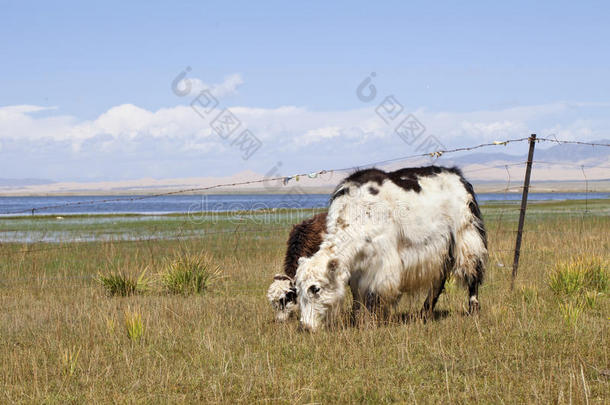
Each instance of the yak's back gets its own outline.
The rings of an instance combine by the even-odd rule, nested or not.
[[[426,184],[441,184],[441,178],[447,179],[451,186],[441,192],[445,193],[447,198],[457,198],[457,194],[462,195],[467,202],[467,209],[474,218],[474,224],[486,246],[486,236],[481,214],[472,185],[465,179],[459,168],[437,166],[433,166],[411,167],[404,168],[394,171],[388,172],[375,168],[360,170],[353,173],[344,179],[337,187],[331,197],[331,204],[336,200],[347,195],[374,198],[379,193],[381,185],[391,182],[402,190],[409,193],[413,196],[421,195]],[[354,189],[359,189],[359,193],[353,193]],[[451,190],[458,192],[454,195]],[[362,185],[368,185],[365,189]]]
[[[294,226],[289,236],[284,263],[284,273],[291,278],[295,278],[299,258],[304,257],[312,257],[319,249],[326,231],[326,223],[327,213],[325,212],[316,215]]]
[[[394,171],[388,172],[375,168],[360,170],[353,173],[344,179],[337,187],[331,198],[331,201],[347,192],[346,187],[355,186],[357,187],[367,183],[375,183],[380,186],[386,181],[390,181],[406,191],[413,191],[419,193],[422,189],[419,181],[421,178],[437,176],[441,174],[453,174],[457,176],[467,189],[470,187],[469,192],[473,191],[470,185],[464,178],[460,170],[455,167],[450,168],[438,166],[423,166],[421,167],[414,167],[404,168]]]

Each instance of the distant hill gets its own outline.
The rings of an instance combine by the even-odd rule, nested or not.
[[[28,186],[43,185],[52,184],[56,182],[48,179],[40,179],[30,178],[20,179],[0,178],[0,187],[17,187]]]
[[[608,163],[610,159],[610,147],[595,147],[586,145],[570,144],[562,144],[558,145],[555,145],[547,149],[538,149],[535,154],[538,159],[558,161],[599,161],[600,164]],[[600,139],[602,140],[590,141],[593,143],[610,144],[610,139]]]
[[[262,179],[265,175],[249,171],[219,177],[200,177],[165,179],[148,178],[117,181],[61,182],[44,179],[0,179],[0,195],[36,195],[59,194],[101,195],[163,192],[193,188],[209,187],[218,185],[253,181]],[[532,174],[532,183],[543,182],[554,186],[544,186],[544,190],[558,190],[557,182],[564,182],[563,188],[581,191],[588,185],[589,191],[606,191],[610,189],[610,147],[596,147],[568,144],[554,145],[545,149],[541,143],[536,149]],[[416,166],[433,164],[460,167],[468,179],[476,184],[500,184],[503,188],[509,180],[516,185],[524,178],[525,164],[513,164],[527,161],[527,154],[515,155],[491,152],[493,153],[473,153],[455,157],[449,153],[436,161],[424,156],[417,160],[394,162],[380,167],[389,170],[394,170],[407,166]],[[330,172],[312,179],[304,175],[299,183],[294,178],[285,186],[281,180],[241,185],[237,187],[222,187],[212,189],[216,193],[235,193],[254,192],[269,193],[316,192],[330,192],[335,186],[348,172]],[[610,144],[609,138],[592,142]]]

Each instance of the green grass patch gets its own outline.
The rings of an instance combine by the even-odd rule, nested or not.
[[[166,262],[165,267],[159,278],[164,289],[167,293],[183,295],[201,294],[209,288],[210,284],[220,276],[220,270],[218,266],[214,265],[210,256],[203,253],[194,254],[183,251],[178,255]]]
[[[131,341],[138,342],[142,339],[145,329],[144,324],[141,313],[138,309],[132,310],[129,307],[124,313],[124,323],[127,335]]]
[[[109,296],[128,296],[145,293],[150,290],[151,283],[151,279],[146,276],[147,269],[146,268],[136,277],[132,276],[122,271],[113,271],[107,274],[99,274],[97,280],[102,286]]]
[[[598,256],[580,256],[565,262],[561,262],[557,264],[549,276],[549,288],[558,295],[571,296],[578,294],[588,292],[599,293],[605,293],[608,287],[609,281],[608,261]]]

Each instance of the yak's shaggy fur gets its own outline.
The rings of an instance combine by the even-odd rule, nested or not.
[[[284,321],[298,310],[294,280],[298,265],[298,260],[303,257],[310,257],[316,253],[319,249],[326,232],[326,223],[327,213],[321,213],[294,226],[289,236],[284,262],[284,274],[276,274],[267,292],[267,297],[275,312],[276,321]]]
[[[301,324],[307,329],[314,330],[338,311],[345,294],[345,286],[350,285],[354,300],[354,313],[363,304],[370,309],[376,307],[387,308],[397,302],[403,293],[409,293],[426,288],[430,291],[422,310],[423,316],[430,315],[447,278],[451,274],[462,280],[469,290],[469,308],[472,313],[478,310],[478,286],[482,282],[487,251],[486,236],[479,208],[472,187],[457,168],[429,167],[407,168],[393,172],[371,169],[355,172],[339,184],[332,196],[327,219],[327,233],[319,250],[310,258],[300,258],[296,276],[297,295],[301,313]]]

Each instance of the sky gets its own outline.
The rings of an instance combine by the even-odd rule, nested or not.
[[[434,150],[527,136],[531,133],[569,140],[610,139],[610,4],[606,2],[302,2],[128,2],[0,1],[0,178],[36,178],[69,181],[225,176],[248,170],[263,174],[279,166],[284,174],[354,166]],[[519,145],[505,152],[522,153]]]

